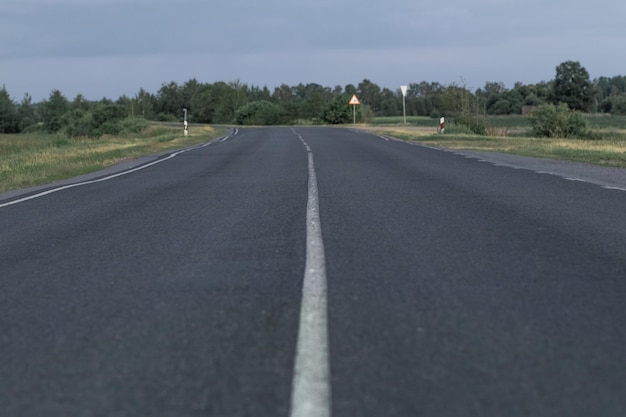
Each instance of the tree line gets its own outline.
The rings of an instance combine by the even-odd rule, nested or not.
[[[42,130],[53,133],[62,131],[72,136],[97,136],[137,130],[146,125],[140,121],[181,121],[185,108],[190,123],[257,125],[300,124],[343,124],[352,122],[352,110],[348,103],[353,94],[363,103],[358,108],[359,121],[368,121],[375,117],[398,116],[403,114],[403,98],[400,89],[392,90],[365,79],[356,85],[328,87],[313,83],[291,86],[283,84],[273,90],[243,83],[238,80],[228,82],[204,83],[192,79],[182,84],[175,82],[164,83],[155,94],[142,89],[132,97],[123,96],[114,101],[106,98],[99,101],[88,101],[80,94],[70,100],[58,90],[53,90],[48,98],[35,104],[28,93],[20,102],[14,101],[4,85],[0,91],[0,133],[17,133],[32,130]],[[473,91],[463,80],[446,85],[434,82],[409,83],[405,100],[407,116],[439,116],[460,117],[467,115],[501,115],[522,114],[528,109],[547,104],[565,103],[571,111],[626,115],[626,76],[604,77],[590,80],[588,72],[579,62],[568,61],[557,66],[555,79],[532,84],[515,83],[510,89],[500,82],[487,82],[484,86]]]

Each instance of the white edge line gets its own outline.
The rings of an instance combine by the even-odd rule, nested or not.
[[[125,171],[98,179],[71,184],[28,196],[23,198],[0,204],[0,208],[3,208],[46,196],[58,192],[69,189],[106,181],[126,175],[142,170],[166,161],[186,152],[206,147],[211,144],[208,143],[201,146],[184,149],[171,154],[164,158],[159,159],[150,163]]]
[[[321,232],[318,191],[313,156],[309,145],[300,137],[307,150],[309,161],[309,181],[308,186],[306,256],[305,272],[302,293],[302,300],[292,387],[290,417],[330,417],[331,411],[330,372],[328,345],[327,304],[327,288],[324,249]]]

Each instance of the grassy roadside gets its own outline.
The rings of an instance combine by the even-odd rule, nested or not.
[[[162,125],[153,125],[142,133],[124,137],[103,137],[98,139],[80,138],[71,138],[61,135],[32,134],[0,135],[0,192],[44,184],[99,170],[126,160],[207,142],[224,134],[227,129],[207,126],[193,126],[187,139],[181,133],[181,129]],[[489,151],[527,156],[561,159],[612,167],[626,168],[626,127],[614,126],[603,131],[604,140],[552,139],[542,139],[507,135],[508,127],[499,136],[497,128],[491,136],[481,136],[457,134],[438,135],[431,119],[428,126],[361,125],[357,127],[376,134],[391,136],[399,139],[418,142],[431,146],[457,149]]]
[[[483,136],[452,134],[441,135],[436,133],[435,128],[431,127],[409,126],[360,126],[361,129],[380,135],[385,135],[408,141],[413,141],[432,146],[453,149],[488,151],[513,154],[517,155],[567,160],[604,166],[626,168],[626,135],[623,130],[608,129],[603,135],[606,139],[600,140],[558,139],[544,139],[516,136]]]
[[[226,129],[206,126],[191,127],[187,139],[182,134],[182,129],[158,125],[153,125],[143,132],[132,136],[123,137],[81,138],[71,138],[61,135],[31,134],[9,135],[0,135],[0,192],[44,184],[99,170],[126,160],[170,150],[184,148],[191,145],[208,142],[224,133]]]

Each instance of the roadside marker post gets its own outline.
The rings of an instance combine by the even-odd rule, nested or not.
[[[183,121],[184,127],[184,136],[187,137],[188,135],[188,130],[187,113],[187,109],[185,108],[183,109],[184,113],[184,123]]]
[[[353,106],[353,124],[356,124],[356,106],[361,104],[360,103],[360,102],[356,95],[357,94],[354,94],[349,102],[349,104]]]
[[[443,134],[444,134],[445,126],[445,119],[446,118],[442,117],[440,119],[440,133]]]

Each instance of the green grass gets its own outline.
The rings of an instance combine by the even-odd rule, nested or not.
[[[626,168],[626,130],[614,130],[612,134],[603,134],[603,140],[557,139],[535,138],[520,136],[508,136],[502,135],[482,136],[463,134],[435,134],[433,128],[427,128],[416,126],[367,126],[362,129],[408,141],[414,141],[432,146],[453,149],[488,151],[536,157],[541,157],[574,161],[605,166]]]
[[[439,119],[429,118],[431,117],[413,116],[407,116],[407,125],[426,127],[432,126],[436,127],[439,123]],[[375,117],[369,124],[376,126],[393,125],[404,125],[404,119],[403,115],[398,117]]]
[[[0,192],[40,185],[99,170],[123,161],[147,155],[207,142],[223,134],[225,130],[208,127],[191,127],[187,139],[182,134],[182,129],[164,126],[152,126],[144,131],[131,136],[117,137],[105,136],[97,139],[81,138],[71,138],[61,135],[51,135],[40,133],[13,135],[0,135]]]
[[[513,130],[522,129],[530,129],[531,125],[527,117],[520,115],[513,115],[497,116],[487,115],[486,119],[488,127]],[[590,129],[605,129],[626,130],[626,116],[594,115],[584,115]],[[422,127],[432,127],[436,128],[439,122],[439,118],[434,118],[418,116],[407,116],[407,125]],[[375,126],[397,126],[404,125],[404,120],[402,116],[397,117],[375,117],[369,124]],[[448,118],[449,123],[453,121],[453,118]]]

